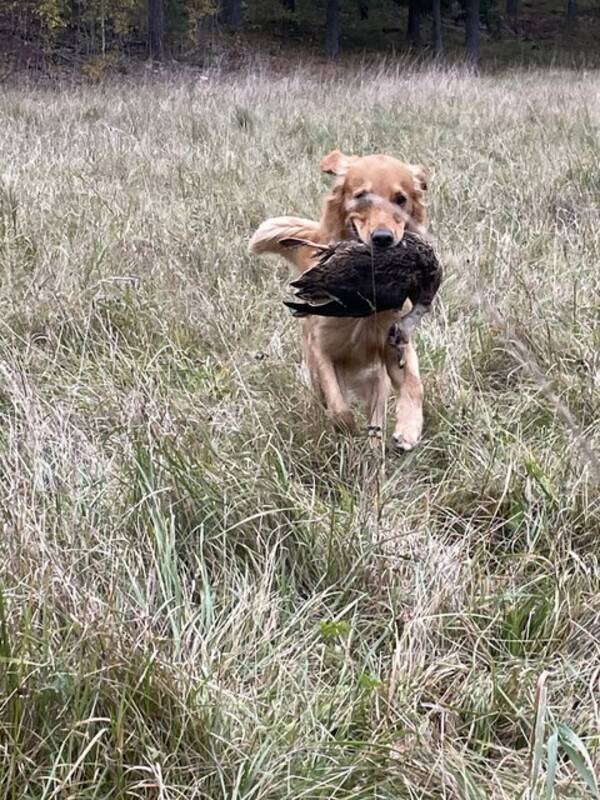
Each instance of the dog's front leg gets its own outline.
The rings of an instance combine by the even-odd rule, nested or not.
[[[320,348],[311,345],[306,353],[306,362],[310,372],[313,385],[320,390],[327,412],[337,428],[349,432],[356,432],[356,423],[352,412],[342,392],[333,362]]]
[[[398,349],[388,343],[386,350],[386,367],[394,389],[397,394],[395,410],[396,421],[393,436],[393,445],[397,450],[406,451],[413,449],[420,442],[423,426],[423,386],[420,378],[418,358],[412,342],[408,341],[403,347],[404,366],[400,365]]]

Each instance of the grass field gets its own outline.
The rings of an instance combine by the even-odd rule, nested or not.
[[[12,800],[131,798],[231,800],[593,798],[600,753],[600,506],[593,452],[599,441],[600,101],[597,72],[532,71],[477,78],[465,73],[402,66],[272,78],[258,67],[248,76],[190,74],[120,84],[1,87],[0,104],[0,500],[2,508],[0,635],[0,797]],[[280,303],[288,268],[247,254],[246,240],[263,217],[286,212],[315,217],[329,181],[317,171],[321,155],[337,146],[349,152],[385,151],[432,167],[429,216],[447,275],[432,315],[423,324],[417,343],[426,390],[426,431],[422,446],[404,457],[373,457],[363,440],[336,435],[299,377],[299,331]]]

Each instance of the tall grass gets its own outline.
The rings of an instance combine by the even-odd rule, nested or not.
[[[6,799],[195,798],[239,800],[565,798],[594,797],[599,744],[600,583],[598,483],[587,453],[598,449],[600,110],[597,73],[534,71],[487,77],[401,66],[330,75],[309,70],[277,78],[256,67],[247,76],[210,74],[87,86],[3,87],[0,96],[0,495],[3,517],[0,611],[0,790]],[[364,440],[337,436],[298,376],[298,329],[280,304],[287,268],[248,256],[246,238],[265,216],[289,212],[314,217],[329,181],[318,173],[319,158],[335,146],[354,153],[382,151],[427,164],[434,170],[428,211],[447,276],[434,311],[417,336],[426,391],[426,440],[413,454],[374,459]]]

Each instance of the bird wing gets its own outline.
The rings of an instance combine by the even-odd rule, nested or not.
[[[319,305],[314,305],[307,303],[300,303],[284,300],[284,305],[290,309],[293,317],[304,317],[312,315],[330,317],[347,317],[366,316],[366,314],[359,313],[355,313],[353,309],[349,309],[336,302],[332,302]]]
[[[335,295],[323,289],[315,287],[304,289],[297,289],[294,293],[295,298],[302,300],[312,305],[316,306],[325,304],[329,302],[334,302],[341,303],[342,301]]]

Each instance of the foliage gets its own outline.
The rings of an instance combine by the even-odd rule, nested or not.
[[[116,49],[131,54],[148,52],[148,0],[21,0],[0,0],[0,26],[22,39],[39,43],[49,53],[67,47],[79,54],[91,57]],[[206,43],[207,22],[219,21],[222,30],[228,31],[228,18],[237,30],[240,16],[237,12],[231,17],[232,9],[240,9],[241,0],[162,0],[166,52],[177,56],[190,51],[190,41],[200,50]],[[381,31],[396,29],[399,23],[406,25],[409,4],[419,19],[432,15],[432,0],[390,0],[339,0],[340,20],[339,24],[347,42],[349,29],[356,34],[369,30],[367,37],[375,47],[381,44]],[[254,0],[243,4],[243,16],[250,22],[249,28],[254,32],[269,31],[271,19],[278,19],[283,39],[294,39],[303,28],[306,42],[315,35],[310,33],[317,25],[320,31],[326,24],[325,2],[314,3],[276,0]],[[480,0],[480,22],[496,39],[502,36],[505,8],[502,0]],[[559,21],[563,13],[557,10],[562,0],[547,0],[551,4],[539,11],[522,8],[518,23],[530,31],[532,19]],[[453,25],[464,23],[467,7],[471,0],[459,0],[458,7],[447,0],[442,0],[442,14],[450,25],[444,26],[444,36],[452,36]],[[395,36],[394,51],[404,44],[404,36]],[[412,31],[413,48],[418,38],[424,45],[426,36],[418,36]]]

